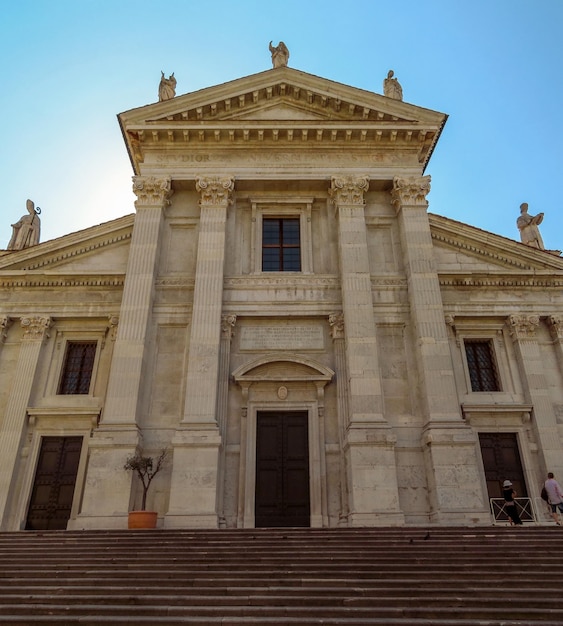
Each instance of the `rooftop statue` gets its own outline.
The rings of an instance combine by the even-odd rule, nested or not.
[[[394,99],[403,101],[403,91],[401,86],[397,79],[394,76],[394,71],[390,69],[387,76],[388,77],[384,79],[383,84],[384,96]]]
[[[35,208],[34,202],[28,199],[26,203],[28,214],[23,216],[19,221],[11,225],[13,230],[12,236],[8,245],[8,250],[21,250],[38,244],[40,236],[40,222],[39,215],[41,211],[39,207]]]
[[[277,47],[272,46],[272,42],[270,41],[269,47],[272,57],[272,63],[274,68],[283,67],[287,66],[290,54],[288,49],[284,42],[280,41]]]
[[[520,232],[521,240],[524,244],[540,249],[544,250],[545,248],[538,226],[543,220],[544,212],[540,213],[534,216],[528,214],[528,204],[523,202],[520,206],[521,215],[517,220],[517,226]]]
[[[169,100],[175,97],[175,92],[177,81],[175,78],[173,73],[167,78],[165,77],[164,72],[161,71],[161,78],[158,92],[159,98],[159,102]]]

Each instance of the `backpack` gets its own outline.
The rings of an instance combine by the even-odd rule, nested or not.
[[[550,501],[549,500],[549,497],[546,489],[544,485],[541,491],[540,498],[546,502]]]

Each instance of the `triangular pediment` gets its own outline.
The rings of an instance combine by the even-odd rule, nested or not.
[[[542,274],[559,276],[563,281],[563,260],[557,251],[540,250],[515,241],[442,216],[429,214],[434,253],[439,275],[457,277],[456,281],[471,280],[471,276],[490,276],[499,275],[536,276]]]
[[[202,147],[251,142],[268,143],[290,142],[298,138],[303,144],[319,145],[323,142],[369,145],[402,144],[420,148],[420,163],[425,162],[431,153],[446,120],[446,115],[372,92],[332,81],[290,68],[285,67],[270,70],[125,112],[118,116],[135,170],[139,172],[147,150],[164,150],[166,146],[191,145]]]
[[[0,251],[0,277],[24,275],[29,280],[34,274],[69,275],[67,276],[125,275],[134,218],[132,214],[95,226],[18,251]]]

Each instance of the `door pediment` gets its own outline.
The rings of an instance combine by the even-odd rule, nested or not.
[[[334,378],[334,371],[315,361],[298,355],[290,355],[270,354],[246,363],[235,370],[232,375],[234,381],[243,386],[256,382],[322,382],[326,384]]]

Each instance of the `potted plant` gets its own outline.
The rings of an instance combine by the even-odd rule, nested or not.
[[[146,506],[147,494],[152,481],[162,468],[168,452],[166,448],[162,450],[159,456],[155,459],[150,456],[145,456],[140,448],[136,448],[135,454],[127,458],[124,469],[132,471],[136,473],[140,480],[143,488],[141,506],[140,510],[129,511],[128,528],[155,528],[158,515],[156,511],[147,511]]]

